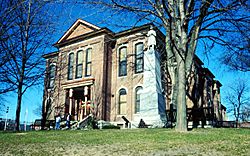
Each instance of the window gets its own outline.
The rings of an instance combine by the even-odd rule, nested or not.
[[[76,78],[82,78],[83,63],[83,51],[79,51],[77,52],[76,65]]]
[[[85,76],[90,76],[91,74],[91,59],[92,49],[90,48],[86,50],[86,63],[85,72]]]
[[[141,99],[142,89],[144,89],[140,86],[138,87],[136,87],[135,92],[135,113],[139,113],[140,111],[140,103],[141,105],[140,97]]]
[[[73,71],[74,57],[74,53],[70,53],[69,55],[68,66],[68,80],[72,80],[73,78]]]
[[[119,103],[118,110],[118,114],[126,114],[126,108],[127,102],[126,98],[127,94],[125,89],[120,89],[119,94]]]
[[[139,43],[135,45],[135,73],[138,73],[143,72],[143,64],[144,66],[143,61],[143,54],[144,56],[143,47],[144,49],[143,43]]]
[[[49,88],[53,88],[54,87],[55,79],[55,71],[56,67],[53,63],[51,66],[50,64],[49,71]]]
[[[122,47],[121,49],[120,47],[119,54],[119,76],[126,76],[127,74],[127,56],[126,52],[127,54],[127,49],[126,47]]]

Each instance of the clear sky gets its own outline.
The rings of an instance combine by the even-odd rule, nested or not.
[[[129,26],[134,25],[135,21],[126,15],[122,18],[111,20],[110,14],[107,10],[95,11],[99,9],[89,7],[75,6],[66,5],[68,7],[53,7],[54,10],[50,10],[57,16],[56,24],[57,23],[56,31],[54,35],[54,42],[50,44],[51,48],[49,52],[57,50],[52,48],[52,44],[56,42],[73,23],[79,18],[80,18],[98,26],[103,27],[107,27],[113,31],[116,32],[130,27],[125,26]],[[250,83],[250,72],[246,73],[241,72],[229,71],[225,66],[220,64],[218,58],[223,53],[222,49],[218,47],[214,47],[208,55],[204,55],[203,49],[200,45],[197,50],[197,54],[204,63],[204,66],[210,69],[213,74],[215,75],[216,79],[220,81],[223,85],[221,89],[222,103],[227,106],[224,98],[227,90],[227,86],[235,82],[238,77],[248,79]],[[43,86],[37,86],[39,87],[34,87],[30,89],[24,94],[22,102],[21,119],[21,123],[23,123],[25,116],[26,109],[28,110],[27,121],[32,122],[37,119],[42,117],[36,115],[33,111],[39,106],[37,105],[42,105]],[[16,102],[17,97],[16,94],[11,94],[5,99],[7,100],[6,105],[10,107],[8,117],[15,120]],[[5,117],[5,113],[2,113],[2,118]],[[125,27],[120,27],[122,25]]]

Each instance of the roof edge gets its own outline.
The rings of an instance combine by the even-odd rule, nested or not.
[[[56,55],[58,55],[59,51],[53,51],[55,52],[51,52],[47,54],[42,55],[42,57],[46,59],[50,57],[52,57]]]

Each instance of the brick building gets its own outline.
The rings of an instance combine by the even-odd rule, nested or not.
[[[170,110],[170,105],[176,105],[170,101],[171,87],[168,79],[166,73],[161,66],[164,61],[164,35],[156,28],[152,24],[148,24],[121,32],[115,33],[107,28],[101,28],[82,20],[78,19],[58,41],[54,45],[59,51],[43,55],[46,60],[47,73],[45,78],[44,101],[44,112],[48,119],[54,119],[54,115],[61,114],[70,113],[74,120],[80,121],[90,113],[94,114],[96,118],[112,122],[121,125],[125,124],[124,117],[128,120],[136,127],[142,118],[146,124],[158,126],[164,125],[170,118],[166,110]],[[203,67],[203,63],[196,56],[190,81],[188,103],[187,107],[191,109],[190,121],[199,123],[204,120],[203,124],[207,124],[210,119],[209,113],[221,120],[223,108],[220,102],[220,90],[221,84],[215,80],[213,75],[208,69]],[[210,108],[202,111],[201,115],[195,118],[193,114],[192,108],[202,108],[204,107]]]

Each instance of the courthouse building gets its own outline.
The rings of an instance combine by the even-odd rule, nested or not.
[[[165,49],[164,45],[165,37],[154,25],[150,24],[132,28],[121,32],[115,33],[107,28],[102,28],[80,19],[78,19],[64,34],[54,45],[59,50],[45,55],[46,63],[46,71],[44,95],[44,111],[47,116],[47,120],[52,119],[59,113],[63,115],[69,112],[72,116],[73,120],[81,121],[91,113],[98,119],[109,121],[120,126],[125,124],[124,117],[130,122],[132,126],[136,127],[141,119],[148,125],[161,126],[165,124],[170,118],[167,110],[170,110],[170,105],[176,105],[170,101],[171,91],[171,86],[165,70],[161,65],[165,60],[164,53]],[[220,100],[220,89],[221,85],[218,80],[214,80],[214,76],[208,69],[203,67],[202,61],[196,56],[193,68],[192,77],[190,77],[188,91],[190,94],[187,98],[187,105],[189,113],[188,117],[191,122],[207,124],[216,118],[218,120],[223,120],[225,111],[225,107],[222,106]],[[200,114],[196,117],[195,118],[195,114]],[[200,111],[200,108],[205,108]]]

